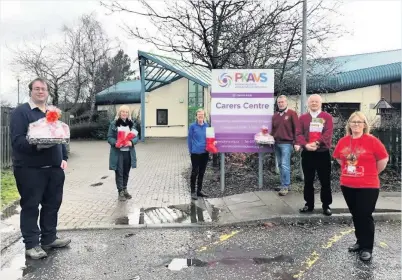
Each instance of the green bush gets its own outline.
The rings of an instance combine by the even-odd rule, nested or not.
[[[107,140],[107,135],[110,123],[112,118],[108,115],[104,114],[96,116],[96,121],[88,122],[83,122],[71,125],[70,128],[70,139],[88,139]],[[139,138],[141,133],[140,119],[133,119],[134,124],[135,128],[139,131]]]
[[[71,126],[70,127],[70,138],[73,139],[91,139],[106,140],[107,138],[107,134],[110,122],[110,121],[106,119],[107,120],[99,120],[96,122],[89,122],[91,123],[86,122],[75,124]]]

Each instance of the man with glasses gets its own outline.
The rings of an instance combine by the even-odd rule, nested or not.
[[[316,172],[321,185],[321,191],[320,196],[322,204],[323,214],[328,216],[332,215],[330,204],[332,204],[331,181],[330,182],[331,172],[331,162],[330,149],[332,144],[333,130],[333,119],[331,115],[325,112],[321,111],[322,101],[321,96],[317,94],[313,94],[308,99],[309,112],[300,116],[299,121],[299,125],[297,131],[297,143],[303,148],[302,155],[302,168],[304,175],[304,198],[306,202],[304,207],[299,210],[302,214],[314,211],[314,181]]]
[[[47,100],[49,95],[47,82],[44,79],[38,78],[29,83],[30,101],[20,105],[12,113],[10,123],[14,175],[21,200],[20,227],[26,248],[25,255],[34,259],[39,259],[47,257],[47,253],[43,249],[66,247],[72,241],[69,239],[61,239],[57,237],[56,232],[58,213],[62,200],[64,182],[65,178],[64,169],[67,168],[67,151],[65,145],[30,145],[26,137],[29,124],[45,117]],[[39,206],[41,204],[40,217],[40,228],[38,228]]]

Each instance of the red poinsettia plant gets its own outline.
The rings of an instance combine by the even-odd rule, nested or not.
[[[47,122],[52,123],[53,123],[59,120],[61,116],[61,110],[54,106],[50,106],[47,108],[46,117]]]

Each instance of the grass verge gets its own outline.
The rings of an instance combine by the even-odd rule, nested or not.
[[[1,209],[5,209],[3,208],[8,205],[14,201],[20,198],[16,185],[14,176],[11,170],[2,170],[1,173]]]

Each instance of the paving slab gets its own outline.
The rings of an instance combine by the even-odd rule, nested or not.
[[[278,193],[273,191],[257,191],[259,192],[255,192],[255,193],[267,206],[269,210],[269,214],[274,215],[285,215],[297,213],[297,211],[293,208],[288,205],[282,198],[282,197],[278,196]]]
[[[254,206],[256,207],[252,207],[241,209],[240,209],[233,211],[231,210],[232,213],[237,220],[240,221],[254,220],[266,218],[271,213],[272,213],[269,207],[267,206]]]
[[[247,192],[249,193],[238,194],[225,197],[223,199],[226,205],[230,205],[247,202],[253,202],[258,201],[261,199],[253,192]]]

